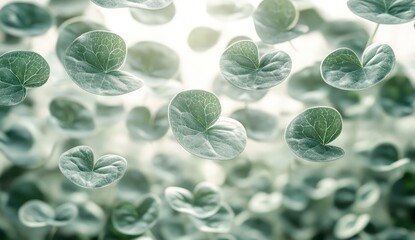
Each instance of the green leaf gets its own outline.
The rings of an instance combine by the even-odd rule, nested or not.
[[[50,69],[49,65],[44,58],[35,52],[27,51],[11,51],[0,56],[0,105],[8,106],[15,105],[23,101],[26,96],[26,88],[34,88],[42,86],[49,79]]]
[[[26,2],[13,2],[3,6],[0,10],[0,28],[7,33],[12,35],[21,37],[30,36],[36,36],[41,35],[47,32],[52,25],[52,18],[49,12],[44,8],[32,3]]]
[[[356,202],[354,206],[354,208],[358,210],[359,211],[365,211],[369,210],[377,203],[381,196],[381,192],[380,188],[376,182],[368,182],[364,184],[363,184],[358,190],[356,198]]]
[[[249,207],[250,211],[257,213],[268,213],[276,210],[281,206],[283,198],[280,192],[275,192],[269,194],[264,192],[258,192],[250,199],[249,203]]]
[[[208,14],[213,17],[219,20],[228,21],[242,19],[246,18],[250,16],[254,9],[250,3],[245,0],[208,0],[206,6]]]
[[[2,133],[0,133],[0,148],[2,151],[19,153],[27,152],[33,147],[34,143],[34,138],[32,134],[29,129],[22,125],[17,124],[12,126]]]
[[[367,112],[368,108],[365,104],[363,104],[361,100],[361,96],[360,92],[356,91],[345,90],[334,88],[330,88],[328,98],[332,104],[333,107],[336,108],[345,119],[359,116]]]
[[[87,0],[73,0],[69,1],[65,0],[49,0],[49,1],[48,5],[52,13],[57,16],[64,18],[68,18],[81,15],[88,7],[91,1]]]
[[[49,107],[50,114],[57,125],[60,128],[66,131],[73,132],[78,132],[83,133],[93,131],[95,128],[95,124],[92,113],[84,106],[82,104],[67,97],[56,97],[50,102]]]
[[[106,96],[122,95],[139,89],[143,84],[141,80],[130,74],[119,70],[125,61],[127,49],[124,40],[119,36],[110,32],[97,30],[85,33],[75,39],[67,49],[64,58],[64,65],[67,72],[75,83],[84,90],[94,94]]]
[[[130,235],[139,235],[144,233],[156,224],[156,222],[159,216],[160,208],[159,200],[152,196],[148,196],[139,202],[137,208],[134,204],[127,202],[122,203],[118,205],[112,210],[111,217],[111,221],[114,226],[116,230],[123,234]]]
[[[348,239],[352,237],[362,231],[366,227],[370,220],[370,216],[368,214],[356,215],[352,213],[350,213],[343,216],[339,219],[334,227],[334,234],[337,239]]]
[[[371,87],[385,79],[395,66],[395,56],[391,47],[385,44],[374,46],[372,46],[365,50],[362,57],[362,62],[352,50],[345,48],[338,49],[328,55],[323,61],[321,65],[321,73],[325,82],[330,85],[337,88],[347,90],[360,90]]]
[[[119,120],[124,117],[124,105],[122,104],[110,104],[98,102],[95,105],[95,114],[100,121],[107,123],[113,123]]]
[[[117,194],[118,198],[127,201],[134,201],[143,195],[149,193],[151,185],[147,177],[140,171],[136,169],[128,169],[124,175],[117,184]]]
[[[176,8],[174,3],[172,3],[167,6],[163,8],[157,9],[152,9],[134,8],[130,8],[130,12],[133,18],[137,21],[144,24],[149,25],[160,25],[165,24],[171,21],[174,17],[176,13]]]
[[[266,112],[260,110],[250,109],[239,109],[232,113],[231,117],[238,121],[243,125],[246,130],[248,138],[258,141],[267,141],[272,139],[276,134],[278,130],[277,120],[274,116]]]
[[[130,7],[134,8],[153,9],[159,9],[167,7],[167,6],[173,2],[172,0],[90,0],[99,6],[106,8],[119,8]]]
[[[78,18],[74,18],[64,22],[59,29],[59,34],[55,50],[60,61],[64,63],[65,54],[67,49],[76,38],[87,32],[98,30],[106,30],[106,27],[98,23]]]
[[[209,217],[213,215],[220,209],[221,197],[220,189],[216,186],[207,182],[202,182],[197,185],[194,189],[192,193],[186,189],[178,187],[166,187],[164,194],[168,204],[176,211],[192,215],[193,216],[201,218]]]
[[[188,39],[188,44],[192,50],[199,52],[202,52],[207,50],[213,47],[218,41],[220,36],[220,32],[209,27],[205,27],[201,26],[203,27],[197,27],[192,30],[189,34]]]
[[[235,158],[245,149],[246,143],[246,132],[241,123],[233,119],[224,117],[220,117],[221,107],[219,100],[215,95],[209,92],[201,90],[188,90],[179,93],[172,99],[169,105],[169,120],[172,131],[176,139],[187,151],[196,156],[214,160],[227,160]]]
[[[295,117],[288,126],[285,133],[285,139],[289,147],[298,158],[316,162],[323,162],[335,160],[343,157],[345,153],[341,148],[334,146],[328,144],[338,137],[342,129],[342,117],[336,109],[329,107],[312,107],[314,108],[309,108]]]
[[[412,0],[349,0],[347,3],[349,9],[355,14],[361,17],[376,23],[383,24],[400,24],[410,22],[415,20],[415,2]]]
[[[200,231],[204,232],[225,233],[229,232],[233,224],[233,221],[235,216],[233,211],[230,206],[224,203],[223,202],[220,206],[219,210],[213,215],[205,218],[200,218],[193,216],[189,217],[193,223]]]
[[[124,174],[127,168],[127,161],[121,156],[111,154],[103,155],[94,164],[94,156],[91,148],[84,146],[77,146],[65,152],[60,156],[59,163],[59,168],[63,175],[69,179],[74,184],[84,188],[92,188],[90,189],[102,188],[114,183],[120,179]]]
[[[399,159],[399,155],[397,147],[393,144],[389,143],[381,143],[375,147],[372,151],[370,155],[370,168],[375,171],[384,173],[403,167],[411,161],[407,158]]]
[[[413,114],[415,110],[415,88],[410,79],[406,75],[402,74],[397,74],[386,81],[381,87],[378,98],[381,106],[385,113],[393,117],[403,117],[408,116]]]
[[[288,54],[282,51],[273,51],[266,54],[260,58],[258,48],[254,42],[250,41],[240,41],[233,44],[225,50],[220,59],[220,69],[224,78],[232,84],[242,89],[249,90],[259,90],[271,88],[281,83],[285,79],[287,78],[291,70],[291,59]]]
[[[160,108],[155,115],[156,116],[151,116],[151,112],[147,107],[143,106],[133,108],[129,113],[127,117],[127,128],[131,137],[136,140],[153,141],[157,140],[163,137],[167,132],[169,128],[168,113],[168,107],[167,105]]]
[[[179,56],[175,51],[168,47],[162,44],[155,42],[145,41],[143,42],[139,42],[135,44],[128,48],[127,64],[133,71],[138,76],[144,79],[145,82],[151,85],[159,85],[170,79],[175,77],[178,73],[180,64],[180,60]]]
[[[254,23],[256,32],[262,41],[269,44],[275,44],[284,42],[289,41],[307,32],[308,31],[308,27],[304,25],[297,25],[299,14],[297,10],[293,4],[290,0],[263,0],[258,6],[253,15]]]
[[[18,212],[19,220],[26,226],[34,228],[36,227],[53,226],[62,226],[66,225],[72,221],[77,217],[78,213],[78,209],[74,204],[70,203],[66,203],[61,205],[54,209],[46,203],[42,201],[38,200],[30,200],[20,207]]]

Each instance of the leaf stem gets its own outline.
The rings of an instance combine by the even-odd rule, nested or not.
[[[372,34],[368,40],[368,41],[365,47],[366,48],[371,44],[379,28],[380,24],[378,22],[375,28],[375,29]]]
[[[55,226],[53,226],[50,231],[48,235],[48,239],[51,240],[53,239],[56,233],[58,228]]]

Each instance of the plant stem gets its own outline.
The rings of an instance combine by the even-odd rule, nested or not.
[[[48,237],[49,240],[52,240],[54,237],[57,231],[57,227],[55,226],[53,226],[50,231]]]
[[[368,40],[368,41],[365,47],[366,48],[371,44],[379,28],[380,24],[378,22],[375,28],[375,29],[372,34]]]

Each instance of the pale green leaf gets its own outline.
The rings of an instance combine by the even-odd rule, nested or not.
[[[102,7],[109,8],[118,8],[131,7],[135,8],[152,9],[159,9],[167,7],[167,6],[173,2],[172,0],[90,0],[93,2],[98,5]]]
[[[254,42],[250,41],[239,41],[228,47],[222,55],[220,61],[220,69],[223,76],[229,82],[237,87],[247,90],[261,90],[270,88],[280,84],[283,80],[287,78],[291,70],[291,59],[288,54],[282,51],[273,51],[266,54],[260,58],[258,48]]]
[[[250,109],[239,109],[231,114],[231,118],[233,118],[241,123],[245,127],[247,134],[248,138],[258,141],[267,141],[272,139],[276,134],[278,130],[277,119],[272,115],[266,112],[260,110]]]
[[[229,232],[233,224],[233,221],[235,216],[233,211],[229,205],[225,203],[221,203],[219,210],[216,213],[211,216],[204,218],[200,218],[193,216],[190,217],[190,218],[192,222],[200,231],[205,232],[221,233],[225,233]]]
[[[408,77],[404,74],[397,74],[391,78],[386,81],[381,87],[379,94],[379,98],[378,102],[381,106],[385,113],[393,117],[403,117],[408,116],[413,114],[415,110],[415,88]]]
[[[208,14],[215,18],[220,20],[227,21],[236,20],[246,18],[251,15],[254,9],[252,5],[248,1],[244,0],[208,0],[206,6]]]
[[[144,106],[136,107],[131,110],[128,115],[126,124],[128,130],[131,137],[136,140],[153,141],[157,140],[163,137],[167,132],[169,128],[168,113],[168,106],[164,106],[159,109],[153,116],[148,108]]]
[[[53,14],[60,17],[67,18],[82,15],[82,14],[88,7],[91,1],[87,0],[73,0],[69,1],[65,0],[49,0],[48,6]]]
[[[199,52],[202,52],[207,50],[213,47],[218,41],[220,36],[220,32],[216,30],[209,27],[205,27],[201,26],[203,27],[197,27],[192,30],[189,34],[188,39],[188,44],[192,50]]]
[[[169,105],[169,121],[173,134],[178,142],[189,152],[199,157],[215,160],[227,160],[232,159],[239,155],[244,150],[246,143],[246,132],[241,123],[233,119],[224,117],[220,117],[221,107],[219,100],[215,95],[209,92],[201,90],[188,90],[179,93],[172,99]]]
[[[335,146],[327,145],[339,136],[342,129],[342,117],[336,109],[329,107],[313,107],[306,110],[295,117],[290,123],[286,129],[285,135],[285,139],[292,152],[299,158],[311,161],[320,162],[332,161],[340,158],[344,156],[344,150]]]
[[[160,25],[165,24],[171,21],[174,17],[176,13],[176,8],[174,3],[172,3],[167,6],[163,8],[157,9],[152,9],[134,8],[130,8],[130,12],[133,18],[137,21],[144,24],[149,25]]]
[[[334,234],[337,239],[348,239],[352,237],[362,231],[366,227],[370,220],[370,216],[368,214],[356,215],[352,213],[350,213],[343,216],[339,219],[334,227]]]

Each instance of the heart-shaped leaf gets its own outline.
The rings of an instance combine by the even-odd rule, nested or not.
[[[199,52],[202,52],[207,50],[214,46],[218,41],[220,36],[220,32],[216,30],[209,27],[200,26],[202,27],[197,27],[192,30],[189,34],[188,39],[188,44],[192,50]]]
[[[233,221],[235,216],[233,211],[229,205],[224,203],[222,203],[217,211],[217,212],[210,216],[205,218],[200,218],[193,216],[189,217],[193,223],[200,231],[204,232],[225,233],[229,232],[233,224]]]
[[[336,109],[329,107],[312,107],[314,108],[309,108],[295,117],[288,126],[285,133],[285,139],[292,152],[299,158],[311,161],[320,162],[332,161],[341,158],[345,153],[341,148],[334,146],[328,144],[338,137],[342,129],[342,117]]]
[[[112,223],[116,230],[123,234],[130,235],[138,235],[142,234],[155,225],[157,220],[159,216],[160,207],[159,200],[152,196],[148,196],[141,200],[137,208],[134,204],[127,202],[122,203],[116,206],[112,211],[111,215],[111,219]]]
[[[356,215],[352,213],[345,215],[338,220],[334,228],[334,234],[337,239],[348,239],[352,237],[360,232],[366,227],[370,220],[370,216],[368,214]]]
[[[380,198],[381,196],[381,192],[379,187],[377,183],[373,182],[367,182],[359,188],[357,193],[356,200],[354,207],[356,209],[362,211],[366,211],[376,204]]]
[[[347,3],[349,9],[355,14],[361,17],[376,23],[383,24],[400,24],[410,22],[415,20],[415,2],[412,0],[349,0]]]
[[[118,8],[131,7],[135,8],[152,9],[159,9],[167,7],[167,6],[173,2],[172,0],[91,0],[91,1],[100,6],[106,8]]]
[[[371,46],[364,51],[361,62],[356,53],[349,49],[345,48],[338,49],[328,55],[323,61],[321,65],[321,73],[324,80],[327,84],[340,89],[349,90],[359,90],[368,88],[384,80],[394,67],[395,63],[395,56],[391,47],[385,44],[375,46]]]
[[[32,3],[26,2],[13,2],[3,6],[0,10],[0,29],[12,35],[21,37],[30,36],[36,36],[41,35],[47,32],[52,25],[52,18],[49,12],[44,8]]]
[[[218,20],[222,20],[227,21],[241,19],[248,17],[252,13],[254,9],[252,5],[248,1],[244,0],[208,0],[206,6],[207,11],[209,15],[218,19]]]
[[[19,219],[25,226],[32,227],[57,226],[62,226],[66,225],[72,221],[77,217],[78,213],[78,208],[74,204],[70,203],[65,203],[61,205],[54,209],[46,203],[42,201],[38,200],[30,200],[20,207],[18,213]]]
[[[263,0],[258,6],[253,15],[254,23],[256,32],[263,42],[269,44],[275,44],[280,43],[291,40],[307,32],[308,31],[308,27],[304,25],[297,25],[299,14],[297,10],[293,4],[291,0]]]
[[[139,89],[143,84],[141,80],[134,76],[119,69],[125,61],[127,49],[124,40],[116,34],[105,31],[97,30],[85,33],[74,40],[67,49],[64,58],[64,65],[67,72],[75,83],[84,90],[94,94],[107,96],[122,95]]]
[[[49,65],[44,58],[35,52],[27,51],[11,51],[13,52],[8,52],[0,56],[0,105],[8,106],[15,105],[23,101],[26,96],[26,88],[34,88],[42,86],[49,79],[50,69]]]
[[[153,118],[149,109],[144,106],[133,108],[129,113],[127,117],[127,128],[131,137],[138,140],[153,141],[157,140],[163,137],[167,132],[169,128],[168,113],[168,106],[164,106],[159,109]]]
[[[281,83],[285,79],[287,78],[291,70],[291,59],[288,54],[282,51],[273,51],[266,54],[260,58],[259,55],[258,48],[254,42],[250,41],[239,41],[228,47],[222,55],[220,61],[220,69],[223,76],[229,82],[237,87],[248,90],[258,90],[271,88]]]
[[[102,156],[94,163],[94,156],[91,148],[87,146],[77,146],[65,152],[60,156],[59,163],[59,168],[63,175],[69,179],[73,183],[81,187],[94,189],[98,188],[102,188],[114,183],[120,179],[124,174],[127,168],[127,161],[121,156],[109,154]]]
[[[157,9],[152,9],[134,8],[130,8],[130,12],[133,18],[137,21],[144,24],[149,25],[160,25],[165,24],[171,21],[174,17],[176,13],[176,8],[174,3],[172,3],[167,6],[163,8]]]
[[[89,132],[95,129],[95,124],[92,113],[84,106],[80,103],[66,97],[57,97],[52,100],[49,105],[49,110],[56,124],[62,129],[71,132],[79,132],[83,133],[85,132]]]
[[[266,112],[260,110],[250,109],[239,109],[232,113],[231,117],[239,121],[245,127],[247,134],[248,138],[258,141],[266,141],[272,139],[276,134],[278,130],[277,120],[274,116]]]
[[[209,92],[201,90],[188,90],[179,93],[172,99],[169,105],[169,121],[173,134],[178,142],[189,152],[199,157],[215,160],[227,160],[232,159],[239,155],[244,150],[246,143],[246,132],[241,123],[233,119],[224,117],[220,117],[221,107],[219,100],[215,95]]]
[[[127,61],[128,65],[132,70],[138,76],[144,79],[144,81],[150,85],[158,85],[172,78],[176,77],[179,70],[180,60],[179,55],[175,51],[168,47],[162,44],[155,42],[145,41],[143,42],[139,42],[135,44],[128,48],[128,53]]]
[[[408,77],[403,74],[397,74],[385,82],[381,87],[379,94],[379,102],[381,106],[385,113],[393,117],[403,117],[408,116],[413,114],[415,110],[415,88]]]
[[[213,215],[219,210],[221,202],[221,196],[220,189],[216,186],[207,182],[202,182],[197,185],[194,189],[192,193],[186,189],[178,187],[170,187],[166,188],[164,194],[167,201],[170,206],[175,210],[180,212],[189,214],[199,218],[205,218]]]
[[[55,50],[58,57],[61,62],[64,63],[65,54],[67,49],[76,38],[87,32],[97,30],[106,30],[105,26],[95,22],[90,21],[77,18],[74,18],[64,22],[59,29],[59,34]]]

